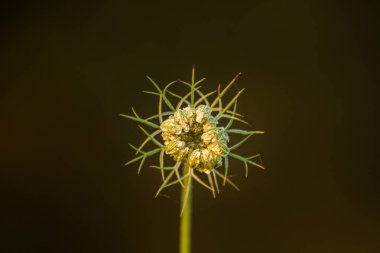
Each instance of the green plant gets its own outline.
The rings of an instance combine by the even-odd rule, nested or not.
[[[133,115],[119,115],[153,128],[153,132],[149,132],[143,126],[138,126],[147,137],[138,148],[130,144],[137,156],[124,165],[128,165],[139,161],[138,173],[140,172],[147,158],[157,154],[159,158],[158,165],[149,166],[161,171],[162,182],[156,194],[156,198],[164,188],[179,184],[182,188],[181,202],[180,253],[189,253],[191,246],[191,224],[192,192],[193,182],[197,182],[211,192],[214,197],[219,194],[220,182],[223,186],[229,184],[237,190],[240,190],[229,178],[229,158],[233,158],[242,162],[245,167],[246,177],[248,173],[248,166],[252,165],[264,169],[262,165],[254,161],[261,155],[257,154],[249,157],[244,157],[234,152],[237,148],[255,134],[263,134],[263,131],[250,131],[231,128],[235,121],[247,124],[237,112],[238,97],[243,93],[244,89],[240,90],[228,103],[224,103],[223,98],[226,93],[236,81],[240,73],[222,90],[219,84],[217,90],[204,94],[200,89],[205,77],[195,82],[195,72],[193,67],[191,82],[187,82],[180,80],[171,82],[161,89],[157,83],[148,76],[147,77],[157,90],[144,92],[158,97],[158,113],[148,118],[141,117],[132,107]],[[189,92],[181,96],[168,89],[178,83],[188,88]],[[241,140],[232,145],[228,145],[230,133],[245,136]],[[158,148],[147,151],[142,150],[148,142],[154,143]],[[165,154],[173,158],[174,164],[166,165],[163,160]],[[227,119],[225,127],[219,125],[220,119]],[[169,96],[179,100],[174,106]],[[160,134],[164,142],[157,138]],[[212,95],[216,96],[213,100],[209,100]],[[162,109],[165,105],[169,110]]]

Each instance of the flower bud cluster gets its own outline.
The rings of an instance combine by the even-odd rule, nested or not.
[[[230,153],[227,144],[229,140],[228,135],[223,127],[217,127],[218,122],[211,114],[211,110],[209,106],[205,105],[200,105],[195,108],[189,106],[183,109],[178,110],[161,124],[162,136],[165,143],[165,153],[172,156],[175,161],[182,161],[188,166],[197,170],[208,174],[214,168],[221,166],[222,162],[222,157]]]

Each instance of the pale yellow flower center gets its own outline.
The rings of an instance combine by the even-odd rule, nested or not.
[[[161,124],[162,136],[165,142],[165,150],[167,154],[172,156],[174,160],[183,162],[187,165],[202,172],[209,173],[212,169],[221,165],[223,156],[227,155],[229,151],[227,146],[228,136],[223,127],[217,127],[217,122],[211,114],[211,108],[205,105],[201,105],[196,108],[188,107],[178,110]]]

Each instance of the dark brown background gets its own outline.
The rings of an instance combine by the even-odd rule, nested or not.
[[[205,189],[195,188],[193,252],[354,252],[380,252],[378,140],[379,134],[378,24],[378,9],[374,1],[261,1],[220,3],[220,1],[146,4],[123,1],[46,1],[38,3],[13,2],[1,8],[0,111],[0,153],[1,163],[0,252],[176,252],[178,240],[179,189],[166,192],[170,197],[153,198],[159,183],[159,173],[146,167],[138,177],[135,166],[123,168],[122,164],[133,156],[128,143],[138,144],[143,138],[135,124],[119,117],[118,113],[129,113],[132,105],[143,115],[153,115],[157,100],[139,92],[144,89],[152,89],[145,77],[147,73],[161,83],[180,78],[189,80],[192,64],[196,65],[198,77],[208,76],[207,86],[214,88],[218,82],[225,84],[240,70],[243,74],[234,89],[247,88],[240,102],[240,110],[255,129],[266,130],[266,135],[255,138],[240,150],[245,155],[262,152],[266,171],[251,168],[248,179],[243,178],[243,165],[235,162],[231,170],[242,190],[238,192],[228,187],[215,201]]]

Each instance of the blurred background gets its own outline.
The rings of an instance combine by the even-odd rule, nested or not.
[[[227,83],[240,71],[242,75],[232,90],[232,97],[239,89],[247,88],[239,103],[239,110],[251,124],[248,129],[265,130],[267,134],[254,137],[238,150],[244,155],[262,154],[265,171],[251,167],[248,179],[244,178],[244,165],[233,161],[230,170],[242,191],[226,186],[215,201],[208,191],[197,185],[194,194],[193,252],[346,252],[380,252],[380,224],[378,143],[379,139],[379,42],[378,7],[375,1],[252,1],[223,3],[219,1],[191,2],[148,2],[108,1],[11,1],[1,7],[0,108],[0,222],[1,226],[0,252],[177,252],[180,191],[178,187],[165,192],[165,196],[153,199],[160,182],[160,174],[147,166],[137,176],[137,165],[122,167],[134,155],[127,143],[138,144],[145,138],[134,122],[118,117],[119,113],[130,114],[132,105],[141,115],[148,116],[155,114],[158,99],[140,92],[154,89],[144,75],[149,75],[161,85],[177,79],[190,80],[193,63],[198,78],[207,77],[204,87],[209,91]]]

